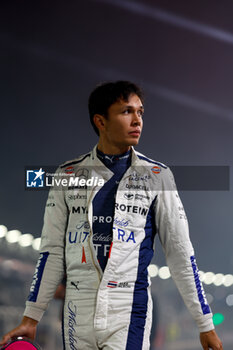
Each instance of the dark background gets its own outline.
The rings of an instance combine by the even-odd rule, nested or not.
[[[200,0],[192,1],[180,0],[96,1],[86,0],[82,1],[1,1],[0,10],[1,74],[1,101],[0,105],[1,121],[0,224],[6,225],[8,229],[16,229],[39,237],[42,225],[46,191],[25,191],[24,168],[28,165],[57,165],[88,151],[96,144],[97,139],[90,125],[87,108],[88,95],[97,83],[108,80],[128,79],[140,84],[146,93],[144,125],[144,130],[138,150],[152,158],[170,165],[232,166],[233,126],[233,68],[233,1]],[[232,191],[195,191],[180,192],[189,219],[191,236],[200,268],[205,271],[231,273],[233,268],[232,245]],[[159,251],[157,261],[161,266],[163,258]]]

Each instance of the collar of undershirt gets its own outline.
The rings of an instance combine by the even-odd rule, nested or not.
[[[99,150],[98,151],[98,147],[97,150],[97,157],[105,164],[113,164],[117,162],[120,162],[128,160],[131,156],[132,151],[130,150],[122,154],[115,155],[105,154]]]

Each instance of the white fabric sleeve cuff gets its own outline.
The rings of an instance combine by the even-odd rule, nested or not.
[[[197,323],[198,328],[200,333],[203,332],[207,332],[212,330],[215,329],[213,322],[212,317],[209,317],[209,319],[207,318],[205,318],[201,321],[200,319]]]
[[[44,309],[40,309],[40,308],[29,305],[26,305],[26,307],[23,315],[31,318],[39,322],[43,316],[44,312],[45,312]]]

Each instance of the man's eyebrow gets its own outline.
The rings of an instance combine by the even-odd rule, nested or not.
[[[133,108],[134,110],[135,106],[131,105],[122,105],[122,108]],[[142,105],[138,106],[140,107],[135,107],[140,109],[143,110],[144,110],[144,106]]]

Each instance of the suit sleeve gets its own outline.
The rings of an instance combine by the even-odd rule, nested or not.
[[[193,247],[189,237],[189,232],[188,223],[182,203],[177,192],[175,183],[172,172],[168,168],[163,170],[161,180],[161,188],[157,197],[156,204],[156,223],[161,243],[165,253],[167,263],[174,281],[186,305],[196,322],[200,332],[205,332],[214,329],[211,310],[207,302],[201,281],[200,280]]]
[[[64,243],[68,217],[68,212],[64,197],[64,190],[60,187],[56,186],[50,190],[46,205],[44,217],[44,223],[42,231],[40,253],[33,278],[25,310],[24,315],[39,321],[42,317],[44,312],[47,308],[48,304],[53,297],[57,287],[64,275]]]

